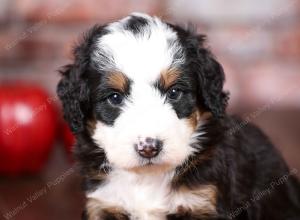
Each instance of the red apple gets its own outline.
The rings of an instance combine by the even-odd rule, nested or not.
[[[20,83],[0,85],[0,173],[14,175],[25,173],[29,173],[33,174],[38,172],[44,167],[55,140],[57,124],[57,112],[54,104],[55,98],[50,96],[42,89],[36,86],[26,84],[18,82]]]

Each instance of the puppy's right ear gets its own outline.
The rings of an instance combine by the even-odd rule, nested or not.
[[[64,118],[68,123],[73,133],[78,133],[84,131],[84,120],[88,113],[89,99],[89,92],[88,87],[86,82],[83,78],[83,74],[85,71],[85,64],[76,62],[73,64],[65,66],[63,70],[60,71],[62,78],[59,83],[57,87],[57,92],[58,96],[62,102],[63,106]]]
[[[106,33],[105,26],[96,25],[89,30],[89,31],[85,33],[81,42],[79,45],[75,47],[74,54],[75,59],[74,63],[66,66],[60,71],[62,78],[57,87],[57,93],[63,104],[64,118],[68,122],[71,129],[73,133],[77,133],[82,132],[85,128],[85,120],[88,116],[91,107],[89,99],[90,93],[87,81],[87,74],[90,62],[90,57],[93,45],[102,35]]]

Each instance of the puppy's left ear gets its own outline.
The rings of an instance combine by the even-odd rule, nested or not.
[[[223,91],[223,86],[225,79],[224,71],[222,67],[207,48],[204,47],[205,35],[198,35],[191,32],[188,37],[186,41],[187,51],[187,57],[189,57],[189,60],[188,64],[196,78],[198,82],[197,83],[198,88],[197,88],[199,107],[207,111],[209,111],[216,117],[224,117],[226,109],[228,103],[229,95],[228,93]]]
[[[216,117],[221,117],[225,115],[226,108],[228,103],[229,96],[228,92],[223,92],[223,87],[225,79],[224,70],[220,64],[207,49],[198,49],[198,55],[199,59],[197,60],[200,62],[199,66],[198,77],[200,88],[198,89],[199,95],[202,99],[202,101],[207,109]]]

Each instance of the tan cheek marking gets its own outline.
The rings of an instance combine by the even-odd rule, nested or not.
[[[128,80],[127,80],[126,76],[122,73],[118,72],[115,72],[111,73],[107,76],[108,80],[108,84],[113,88],[123,92],[125,92],[127,85]]]
[[[198,124],[200,120],[200,112],[197,110],[193,112],[187,120],[188,120],[188,123],[190,127],[191,127],[193,131],[196,130]]]
[[[209,112],[202,112],[199,110],[197,110],[193,112],[187,120],[189,125],[192,129],[194,131],[196,130],[200,121],[204,121],[210,118],[213,115]]]
[[[174,83],[178,78],[181,74],[181,73],[178,69],[172,68],[161,72],[160,83],[163,87],[165,89],[167,89],[174,84]]]
[[[88,120],[86,124],[86,127],[88,131],[91,135],[94,135],[96,129],[96,125],[97,121],[93,119],[94,120]]]
[[[212,113],[210,112],[200,112],[200,115],[201,119],[206,120],[212,117]]]

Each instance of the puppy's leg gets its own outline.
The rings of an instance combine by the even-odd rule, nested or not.
[[[200,217],[201,216],[196,216],[191,213],[181,214],[183,213],[174,213],[176,214],[171,214],[167,215],[167,220],[229,220],[228,218],[220,217],[215,216],[215,217],[204,216]]]
[[[175,200],[175,204],[177,205],[176,209],[171,211],[171,214],[167,215],[167,220],[221,220],[217,212],[216,207],[217,194],[218,192],[217,187],[213,185],[201,185],[196,188],[192,189],[185,187],[181,187],[176,190],[177,196]]]
[[[166,219],[169,220],[230,220],[226,217],[221,216],[216,213],[204,213],[203,210],[198,210],[193,211],[190,209],[186,209],[182,207],[179,207],[176,213],[173,213],[166,216]]]
[[[103,210],[102,213],[102,215],[100,219],[107,220],[128,220],[130,219],[128,215],[124,212],[120,212],[119,210]]]
[[[82,213],[81,218],[83,220],[88,220],[87,212],[85,209]]]
[[[82,216],[82,220],[129,220],[129,214],[123,209],[119,207],[108,206],[104,204],[100,201],[94,199],[90,199],[87,201],[86,210]]]

